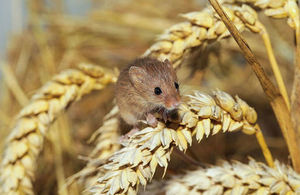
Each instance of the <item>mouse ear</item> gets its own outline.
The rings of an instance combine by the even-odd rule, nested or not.
[[[165,64],[169,67],[167,68],[173,69],[173,67],[171,63],[168,59],[165,59],[164,61],[164,65]]]
[[[129,77],[131,82],[135,85],[143,83],[143,82],[147,76],[147,75],[144,69],[140,67],[135,66],[131,66],[129,70]]]

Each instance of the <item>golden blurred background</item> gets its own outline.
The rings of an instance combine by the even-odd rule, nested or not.
[[[202,10],[209,2],[197,0],[122,0],[65,1],[61,0],[50,1],[28,0],[23,3],[16,3],[12,5],[12,12],[17,15],[21,9],[24,13],[11,19],[23,18],[23,28],[8,34],[5,49],[1,60],[0,127],[0,155],[4,149],[5,140],[13,126],[17,115],[21,108],[28,104],[30,97],[53,76],[63,70],[75,67],[81,63],[89,63],[110,68],[121,68],[145,52],[154,42],[158,35],[170,26],[184,20],[178,14]],[[236,43],[231,38],[210,43],[203,49],[191,66],[186,66],[179,71],[182,93],[186,94],[195,89],[209,92],[218,88],[233,95],[237,94],[251,106],[255,108],[258,114],[258,122],[274,157],[285,163],[290,163],[288,156],[287,148],[275,117],[264,93],[257,79],[241,53]],[[56,120],[46,138],[43,150],[39,158],[34,187],[35,194],[57,194],[57,186],[59,181],[68,177],[82,169],[86,163],[78,156],[87,156],[94,146],[87,143],[91,135],[102,123],[103,116],[113,107],[114,86],[110,85],[102,91],[96,91],[86,96],[80,101],[74,104]],[[202,163],[210,163],[215,164],[219,159],[236,160],[246,162],[249,155],[257,160],[264,161],[261,151],[255,137],[238,132],[230,134],[217,134],[198,144],[194,144],[185,154]],[[269,33],[277,61],[289,94],[291,90],[293,78],[293,64],[294,60],[293,31],[286,23],[286,19],[271,19],[258,10],[260,21],[265,25]],[[260,35],[245,31],[243,34],[253,51],[274,83],[275,81],[263,42]],[[191,165],[181,156],[175,156],[171,162],[168,173],[178,172]],[[68,194],[80,194],[81,188],[75,185],[68,189]]]

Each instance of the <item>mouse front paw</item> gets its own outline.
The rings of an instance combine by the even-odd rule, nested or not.
[[[120,143],[125,146],[128,141],[129,141],[130,137],[134,135],[134,134],[140,130],[139,128],[135,127],[134,128],[129,131],[129,132],[124,135],[122,135],[119,139],[119,143]]]

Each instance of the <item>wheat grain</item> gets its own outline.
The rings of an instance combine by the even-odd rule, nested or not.
[[[179,110],[179,122],[177,122],[177,129],[160,122],[156,128],[148,127],[136,133],[129,139],[127,143],[123,143],[125,147],[114,153],[107,163],[99,167],[105,174],[99,178],[96,184],[92,186],[90,190],[96,194],[136,194],[138,189],[138,184],[146,185],[148,181],[153,177],[158,164],[166,170],[173,147],[177,146],[181,151],[185,151],[192,143],[192,136],[195,135],[198,143],[206,136],[213,135],[219,132],[231,132],[245,129],[248,132],[256,133],[255,125],[257,117],[256,112],[243,101],[239,99],[235,100],[227,93],[220,91],[216,91],[213,96],[198,92],[193,95],[190,95],[187,104],[182,104]]]
[[[34,171],[36,167],[36,159],[42,148],[45,134],[46,134],[50,124],[56,119],[57,115],[67,108],[71,103],[79,99],[86,94],[93,90],[99,90],[103,88],[108,84],[116,81],[116,76],[109,71],[98,67],[86,64],[80,65],[78,70],[73,69],[67,70],[57,75],[40,89],[32,98],[30,104],[23,108],[20,112],[15,126],[8,138],[5,149],[1,166],[0,186],[1,194],[33,194],[32,187],[32,182],[34,179]]]
[[[274,168],[271,168],[264,164],[256,161],[252,158],[247,165],[237,161],[233,161],[232,163],[225,161],[219,166],[213,166],[206,168],[202,168],[192,171],[188,171],[184,174],[175,176],[166,182],[162,181],[156,182],[152,185],[148,186],[146,191],[141,193],[142,195],[151,194],[164,194],[168,195],[187,194],[210,194],[214,195],[229,194],[237,194],[241,195],[246,194],[296,194],[300,193],[300,175],[295,172],[291,167],[283,165],[276,160]],[[160,188],[156,188],[157,184],[161,186]],[[151,189],[157,189],[153,192]]]

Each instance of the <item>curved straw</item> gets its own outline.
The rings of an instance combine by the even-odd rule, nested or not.
[[[290,104],[288,94],[279,68],[278,64],[274,55],[273,49],[271,43],[269,35],[264,25],[259,22],[258,21],[257,26],[261,29],[260,33],[264,42],[268,55],[271,66],[281,94],[282,94],[283,97],[287,106],[288,110],[290,110]]]

